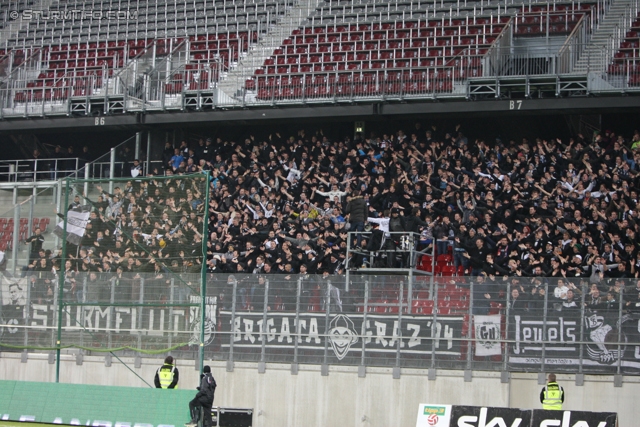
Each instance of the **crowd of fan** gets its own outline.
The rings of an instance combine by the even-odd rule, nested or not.
[[[152,175],[176,175],[170,182],[132,181],[112,194],[101,190],[86,233],[69,268],[74,271],[114,274],[141,271],[162,273],[199,271],[205,198],[203,178],[182,180],[179,175],[211,171],[206,271],[239,274],[343,274],[346,268],[379,267],[409,267],[407,257],[371,256],[371,252],[398,249],[397,232],[418,233],[420,249],[435,246],[435,253],[450,254],[457,272],[494,282],[516,276],[529,278],[518,293],[529,296],[534,290],[532,278],[553,278],[552,282],[581,278],[604,293],[615,292],[614,280],[640,277],[640,249],[638,198],[640,191],[640,132],[627,139],[608,131],[587,138],[580,134],[566,142],[560,139],[509,141],[468,140],[459,126],[454,129],[424,128],[418,123],[409,131],[362,137],[334,139],[320,131],[310,135],[301,130],[293,137],[274,132],[267,138],[232,142],[220,137],[174,147],[167,143],[162,157],[166,170],[154,170]],[[347,232],[368,230],[373,225],[373,232],[355,236],[351,259],[347,260]],[[640,288],[631,295],[640,302]],[[531,297],[525,306],[534,306]]]
[[[76,244],[70,243],[66,245],[66,259],[64,270],[64,290],[66,299],[76,299],[80,302],[111,301],[111,287],[104,284],[113,283],[116,287],[113,297],[115,301],[138,301],[140,297],[141,278],[145,279],[144,301],[148,302],[155,301],[167,301],[170,297],[171,279],[188,273],[197,274],[202,271],[202,264],[205,176],[187,177],[178,176],[167,180],[127,181],[122,187],[114,186],[113,194],[97,184],[97,197],[83,198],[78,195],[68,207],[69,211],[90,212],[86,228]],[[39,301],[53,301],[62,257],[61,249],[52,253],[43,249],[44,235],[37,229],[27,240],[30,245],[30,264],[23,270],[23,276],[27,276],[32,285],[32,297]],[[176,298],[184,299],[185,295],[177,285]]]

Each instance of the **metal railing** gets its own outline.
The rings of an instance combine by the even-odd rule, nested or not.
[[[560,63],[559,73],[564,74],[570,73],[573,71],[573,67],[582,55],[592,35],[594,29],[593,25],[587,25],[589,19],[590,21],[591,16],[587,17],[583,16],[574,28],[565,42],[558,52],[559,63]]]
[[[481,75],[480,58],[471,56],[468,63],[463,59],[459,64],[441,68],[427,68],[410,72],[400,69],[392,69],[365,72],[357,71],[346,71],[331,75],[324,73],[308,73],[298,77],[279,76],[274,78],[258,79],[255,93],[245,92],[244,102],[249,105],[271,104],[293,102],[352,101],[378,99],[430,98],[452,96],[463,96],[465,92],[464,86],[460,88],[469,76],[477,76]]]
[[[634,0],[619,18],[615,24],[614,30],[610,38],[604,46],[604,51],[606,55],[603,62],[606,65],[610,64],[619,48],[626,37],[627,31],[631,28],[631,24],[639,17],[640,11],[640,0]],[[596,69],[592,71],[601,71],[601,69]]]
[[[81,170],[88,161],[80,158],[42,158],[44,159],[22,160],[6,160],[0,161],[0,181],[13,182],[29,182],[45,180],[49,180],[54,181],[68,176],[81,177],[82,173]]]
[[[145,90],[144,74],[155,67],[156,63],[156,51],[158,40],[153,40],[151,43],[146,45],[129,60],[123,68],[114,75],[114,94],[123,96],[124,100],[125,112],[127,105],[141,105]],[[130,56],[125,50],[125,59]]]
[[[227,361],[230,370],[237,361],[335,365],[378,366],[405,368],[545,372],[639,375],[640,369],[636,356],[640,348],[640,288],[636,280],[604,279],[593,284],[581,278],[509,277],[437,277],[434,285],[422,278],[405,275],[353,276],[347,292],[343,276],[306,274],[208,274],[204,288],[198,274],[134,273],[66,272],[61,282],[60,273],[32,270],[22,279],[2,277],[2,326],[5,332],[0,341],[2,351],[42,351],[55,346],[55,332],[61,328],[61,346],[80,348],[88,353],[110,349],[121,354],[133,351],[170,349],[182,359],[195,359],[202,331],[205,357]],[[58,295],[62,297],[64,315],[60,326],[57,321]],[[200,322],[200,307],[204,307],[204,322]]]
[[[174,110],[187,108],[256,106],[283,103],[353,101],[377,99],[432,99],[438,97],[466,97],[469,79],[482,77],[533,76],[555,77],[570,74],[587,79],[586,74],[575,72],[576,59],[586,50],[588,56],[583,59],[591,74],[601,80],[591,82],[590,92],[622,92],[638,90],[635,52],[629,50],[630,57],[620,67],[602,67],[602,57],[613,58],[618,49],[607,47],[591,49],[577,43],[568,44],[558,53],[542,52],[538,49],[520,48],[516,53],[511,47],[491,49],[487,55],[481,56],[465,51],[445,62],[440,58],[432,58],[433,66],[401,66],[402,60],[392,60],[386,67],[299,73],[294,75],[270,74],[258,75],[243,84],[237,82],[242,91],[234,96],[223,97],[215,95],[217,69],[179,67],[171,73],[156,70],[139,81],[140,86],[135,88],[136,96],[128,96],[126,111]],[[72,86],[64,88],[29,88],[17,81],[15,87],[3,88],[3,117],[20,116],[43,116],[69,114],[74,103],[82,101],[84,106],[91,102],[109,103],[112,97],[122,99],[122,95],[106,92],[96,95],[90,95],[99,85],[100,76],[73,77]],[[244,77],[236,76],[239,81]]]
[[[6,160],[0,161],[0,182],[17,183],[44,181],[56,181],[68,177],[78,178],[109,177],[118,178],[131,177],[131,169],[136,158],[140,161],[142,168],[142,176],[152,173],[157,169],[158,174],[162,175],[165,167],[160,159],[152,159],[150,154],[151,142],[148,135],[143,139],[143,134],[141,132],[123,141],[104,154],[93,160],[88,160],[82,157],[66,158],[47,158]]]
[[[34,234],[36,228],[40,228],[44,239],[42,246],[44,250],[52,250],[58,246],[60,240],[50,234],[57,222],[56,212],[65,211],[61,204],[62,198],[62,186],[60,181],[40,180],[36,182],[0,182],[0,187],[4,196],[3,204],[6,210],[0,213],[0,252],[3,259],[1,263],[0,271],[11,272],[10,275],[20,274],[20,268],[29,264],[33,245],[24,241]]]
[[[238,53],[231,49],[229,58],[213,58],[207,62],[191,59],[190,46],[201,41],[189,42],[185,39],[169,39],[169,55],[163,58],[157,54],[159,47],[157,40],[147,46],[112,77],[110,69],[95,70],[82,76],[72,75],[56,76],[53,86],[42,86],[36,81],[46,58],[46,51],[42,49],[26,52],[26,61],[12,69],[0,94],[0,117],[90,114],[93,104],[104,104],[104,110],[114,113],[165,110],[255,106],[278,103],[355,101],[359,100],[450,97],[465,97],[469,78],[488,77],[577,74],[575,65],[580,61],[587,62],[588,72],[602,72],[615,55],[630,23],[637,16],[639,0],[635,0],[621,18],[615,34],[601,51],[587,52],[592,33],[601,22],[611,4],[611,0],[599,0],[590,7],[588,14],[578,1],[565,10],[557,11],[555,3],[549,6],[549,11],[529,11],[522,2],[522,12],[508,22],[488,49],[473,53],[471,48],[463,46],[445,46],[439,55],[432,57],[428,47],[418,48],[414,57],[396,58],[378,63],[368,60],[340,64],[320,70],[300,72],[253,74],[264,64],[263,58],[274,53],[253,43],[253,37],[249,31],[249,56],[243,60],[238,73],[228,68]],[[554,24],[571,31],[568,39],[557,52],[535,53],[536,48],[513,49],[513,38],[524,27],[536,28],[535,34],[546,37],[554,34]],[[613,69],[614,78],[605,74],[589,88],[593,92],[602,91],[623,92],[637,89],[634,68],[626,68],[624,80],[622,70]],[[285,39],[292,35],[286,25],[269,32],[267,37]],[[284,19],[293,22],[301,19],[300,9],[295,17],[287,15]],[[221,89],[242,88],[234,93],[222,93]],[[129,59],[128,45],[124,45],[123,55]],[[486,25],[491,27],[496,17],[492,16]],[[219,81],[225,73],[231,78]],[[324,83],[316,80],[325,74]],[[454,15],[441,19],[452,21]],[[484,35],[493,34],[490,27]],[[474,17],[464,17],[469,23]]]

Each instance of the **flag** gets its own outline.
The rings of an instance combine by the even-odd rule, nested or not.
[[[78,209],[72,209],[67,212],[67,241],[78,246],[85,232],[90,213],[90,206],[82,206]],[[64,220],[57,224],[53,232],[57,236],[63,238]]]
[[[492,356],[501,354],[501,346],[499,340],[501,336],[501,315],[474,315],[474,327],[476,343],[475,348],[475,356]]]

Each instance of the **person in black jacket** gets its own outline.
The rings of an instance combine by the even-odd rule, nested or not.
[[[202,376],[200,386],[197,388],[198,392],[193,400],[189,402],[189,406],[191,417],[191,421],[184,425],[188,427],[194,427],[197,425],[199,416],[200,408],[204,411],[203,422],[203,427],[212,427],[213,422],[211,414],[215,390],[217,385],[212,375],[210,366],[206,365],[203,369],[204,374]]]
[[[349,231],[363,232],[364,228],[364,224],[367,217],[367,205],[365,200],[360,195],[359,190],[354,190],[350,199],[347,205],[345,213],[349,215],[350,228]],[[358,232],[356,244],[360,248],[362,239],[362,234]]]
[[[30,243],[29,262],[30,264],[34,260],[38,258],[39,251],[42,249],[43,244],[45,240],[43,235],[41,233],[41,228],[36,228],[33,235],[24,240],[26,243]]]

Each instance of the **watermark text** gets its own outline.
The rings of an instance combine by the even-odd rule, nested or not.
[[[9,16],[11,20],[36,21],[59,20],[137,20],[138,16],[138,11],[118,10],[87,10],[79,9],[57,10],[34,10],[29,9],[21,11],[10,11]]]

